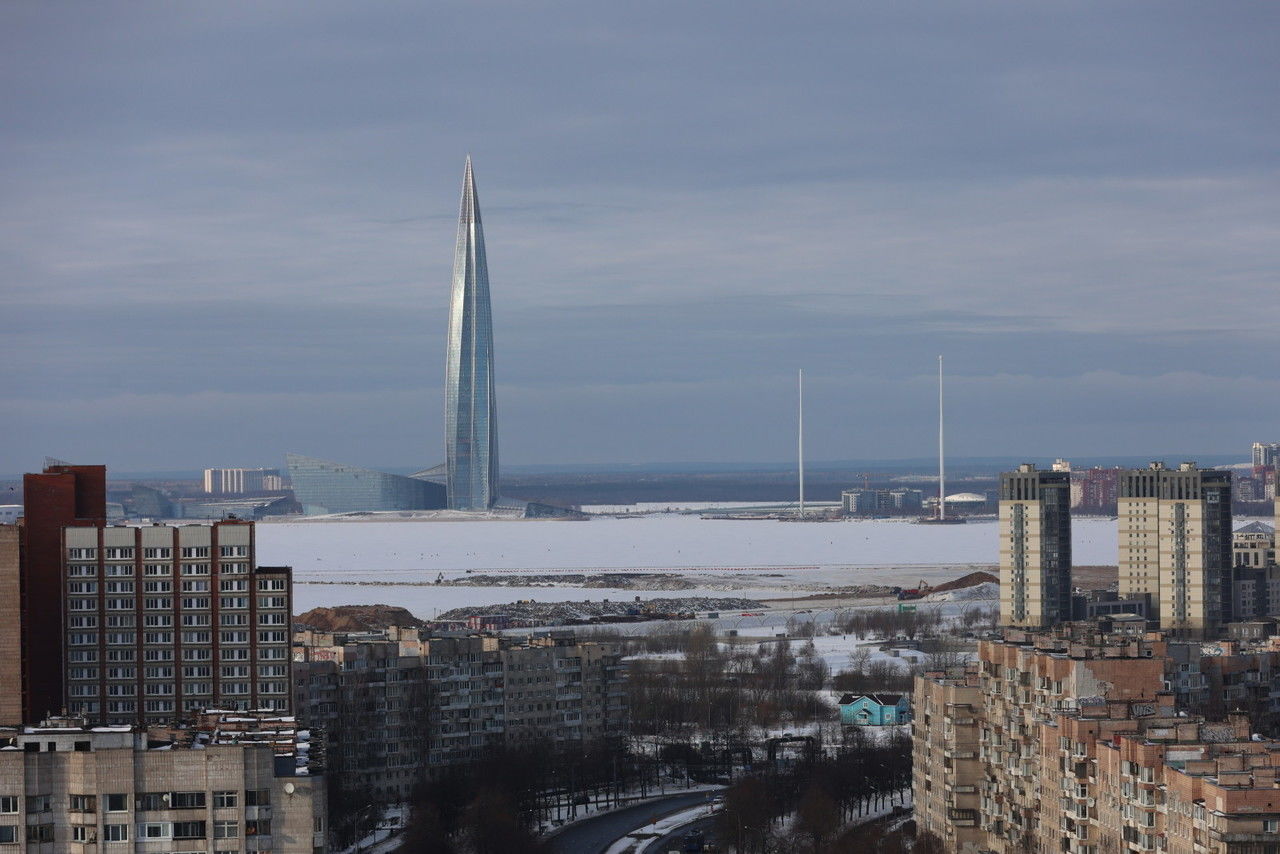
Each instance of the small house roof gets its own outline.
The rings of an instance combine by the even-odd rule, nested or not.
[[[899,704],[905,695],[898,693],[884,693],[857,695],[847,693],[842,696],[838,704],[841,705],[848,705],[864,698],[868,699],[880,706],[895,706]]]

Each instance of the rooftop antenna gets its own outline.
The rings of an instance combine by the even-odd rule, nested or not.
[[[804,484],[804,444],[803,399],[803,369],[801,368],[798,375],[798,459],[799,477],[798,481],[799,491],[799,518],[803,520],[805,513]]]
[[[945,521],[946,517],[945,510],[945,468],[944,423],[943,372],[943,355],[938,355],[938,449],[939,471],[939,497],[938,501],[940,521]]]

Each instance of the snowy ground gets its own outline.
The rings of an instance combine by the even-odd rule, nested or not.
[[[258,525],[258,557],[263,564],[281,563],[294,566],[301,574],[350,577],[434,579],[438,572],[513,570],[712,569],[779,567],[871,567],[952,564],[991,564],[997,561],[996,525],[988,520],[953,526],[924,526],[900,520],[872,520],[806,524],[763,520],[706,520],[693,516],[662,515],[628,519],[600,518],[584,521],[489,521],[460,524],[429,522],[263,522]],[[1080,565],[1116,563],[1116,522],[1087,518],[1074,522],[1074,561]]]
[[[708,596],[728,592],[753,598],[778,598],[858,584],[915,585],[921,578],[933,584],[996,562],[996,529],[992,521],[953,526],[919,526],[903,520],[872,520],[806,524],[769,521],[704,520],[693,516],[663,515],[629,519],[599,518],[584,522],[483,521],[464,524],[429,522],[263,522],[257,528],[258,560],[263,565],[292,565],[295,570],[295,605],[298,612],[320,605],[397,603],[424,617],[449,608],[533,598],[546,601],[652,598],[669,592],[598,588],[532,587],[442,587],[431,585],[437,577],[460,578],[471,572],[534,571],[552,580],[557,573],[649,569],[688,573],[700,586],[683,594]],[[1106,520],[1078,520],[1075,524],[1074,562],[1081,565],[1115,563],[1116,523]]]

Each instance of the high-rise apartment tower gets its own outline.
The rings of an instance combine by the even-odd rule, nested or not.
[[[1280,466],[1280,443],[1267,443],[1255,442],[1252,446],[1252,463],[1254,467],[1275,467]]]
[[[999,514],[1000,558],[1000,615],[1002,624],[1023,627],[1047,627],[1071,619],[1071,554],[1070,471],[1038,471],[1033,464],[1022,464],[1016,471],[1001,474]]]
[[[450,509],[479,510],[491,508],[497,498],[498,480],[497,424],[493,370],[493,341],[488,274],[480,212],[470,157],[466,158],[452,286],[446,362],[446,457],[448,502]]]
[[[21,596],[0,599],[0,621],[8,625],[5,635],[11,638],[13,626],[20,626],[21,720],[13,720],[10,711],[4,723],[35,722],[60,711],[64,704],[63,684],[62,569],[62,531],[65,526],[80,523],[103,523],[106,515],[106,468],[101,465],[73,465],[51,461],[41,473],[24,475],[24,512],[19,528],[20,555],[19,568]],[[9,674],[0,689],[9,692],[12,663],[0,672]],[[11,559],[3,574],[11,579]]]
[[[1209,633],[1231,619],[1232,547],[1231,472],[1199,469],[1193,462],[1183,463],[1175,471],[1156,461],[1146,469],[1125,471],[1120,478],[1118,502],[1119,547],[1119,592],[1122,599],[1146,594],[1149,602],[1149,614],[1164,629],[1193,633]]]

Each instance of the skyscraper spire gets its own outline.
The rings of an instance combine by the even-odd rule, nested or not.
[[[470,155],[465,165],[453,274],[446,363],[446,459],[448,502],[450,509],[479,510],[491,508],[497,497],[498,473],[497,427],[493,372],[493,345],[489,286],[482,225]]]

